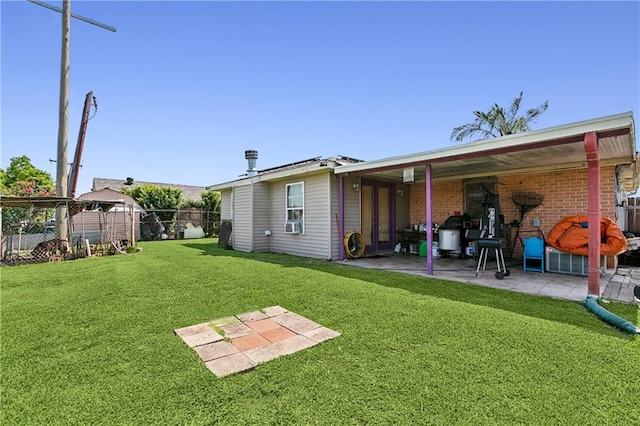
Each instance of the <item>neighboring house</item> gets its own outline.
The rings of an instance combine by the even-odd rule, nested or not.
[[[206,188],[202,186],[194,186],[174,184],[150,182],[135,181],[131,178],[123,179],[118,179],[98,178],[94,177],[93,180],[92,191],[96,191],[107,188],[117,191],[120,191],[124,188],[132,188],[134,187],[148,184],[160,187],[165,187],[175,189],[180,189],[182,192],[183,200],[197,201],[201,201],[201,193],[206,191]]]
[[[526,216],[520,229],[539,230],[545,234],[563,217],[588,213],[590,209],[617,221],[624,230],[626,194],[637,191],[638,181],[634,126],[631,112],[556,127],[452,146],[447,148],[379,160],[360,162],[344,158],[316,159],[284,167],[258,171],[250,165],[247,177],[207,187],[221,193],[221,220],[232,221],[231,244],[238,251],[270,251],[323,259],[343,259],[345,255],[343,237],[349,231],[359,231],[365,238],[369,253],[393,249],[404,230],[422,222],[425,230],[444,222],[457,211],[467,215],[475,227],[483,210],[483,193],[486,189],[498,196],[504,232],[513,232],[507,225],[521,219],[521,210],[510,198],[517,192],[534,192],[544,196],[544,201]],[[428,265],[432,256],[428,249]]]

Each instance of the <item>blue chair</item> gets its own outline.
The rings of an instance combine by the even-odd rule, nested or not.
[[[524,239],[523,270],[526,271],[532,271],[544,273],[544,238],[529,237]]]

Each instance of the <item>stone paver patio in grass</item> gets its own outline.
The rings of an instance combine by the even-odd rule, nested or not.
[[[279,306],[272,306],[260,310],[214,320],[209,322],[173,330],[190,347],[194,349],[210,371],[220,377],[252,369],[257,365],[284,355],[288,355],[341,335],[334,331]]]

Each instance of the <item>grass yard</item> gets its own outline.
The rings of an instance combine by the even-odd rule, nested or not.
[[[143,253],[5,268],[1,269],[1,370],[0,421],[3,425],[84,424],[328,424],[562,424],[623,425],[640,424],[640,339],[628,336],[603,323],[577,303],[388,272],[360,269],[336,263],[272,254],[244,254],[216,248],[213,240],[185,240],[142,243]],[[174,329],[277,304],[339,332],[342,336],[303,351],[262,364],[251,372],[219,378],[208,371],[195,352],[172,333]],[[606,308],[638,324],[638,306],[611,303]]]

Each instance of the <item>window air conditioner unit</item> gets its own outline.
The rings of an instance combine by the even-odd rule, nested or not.
[[[285,225],[285,233],[290,234],[299,234],[301,231],[301,224],[298,222],[286,222]]]

